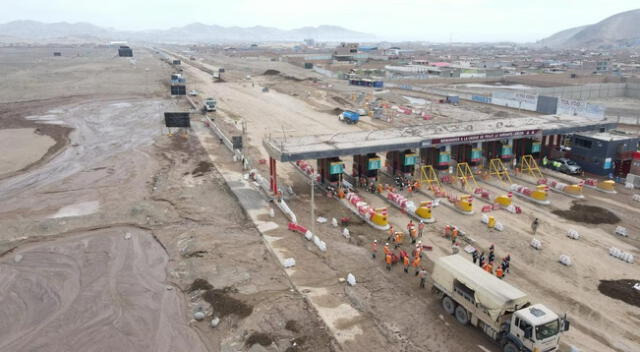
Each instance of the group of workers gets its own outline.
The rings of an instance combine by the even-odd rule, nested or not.
[[[358,183],[360,187],[367,190],[372,193],[381,193],[386,190],[389,191],[394,192],[407,190],[409,196],[415,191],[417,191],[421,186],[420,182],[416,180],[411,180],[398,176],[394,177],[394,182],[396,187],[392,187],[391,185],[387,184],[378,183],[365,177],[359,177]]]
[[[484,252],[478,253],[478,250],[476,250],[472,253],[473,263],[476,264],[476,263],[484,270],[491,274],[495,274],[499,279],[503,279],[504,276],[509,272],[510,262],[511,258],[509,253],[503,258],[500,264],[496,266],[495,271],[494,272],[495,252],[495,246],[492,244],[489,249],[488,257],[486,257]]]
[[[424,247],[422,243],[418,238],[423,236],[425,225],[422,221],[416,225],[411,219],[407,225],[407,232],[411,240],[411,249],[409,253],[401,248],[406,233],[402,231],[396,231],[391,225],[388,231],[388,236],[383,248],[384,260],[387,270],[391,271],[392,266],[397,263],[401,263],[404,272],[408,274],[411,266],[413,268],[414,276],[418,276],[420,281],[419,286],[424,289],[427,273],[421,264]],[[377,257],[378,241],[374,240],[371,246],[372,256],[374,259]],[[393,243],[393,248],[392,250],[389,243]]]

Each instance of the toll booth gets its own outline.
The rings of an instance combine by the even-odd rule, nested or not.
[[[455,145],[451,147],[451,159],[456,161],[458,163],[467,163],[471,166],[475,166],[482,161],[482,149],[476,148],[474,144],[463,144],[461,145]]]
[[[378,171],[381,167],[381,158],[374,153],[370,153],[365,155],[355,155],[353,158],[353,171],[352,175],[355,177],[365,177],[371,181],[377,181]]]
[[[508,142],[503,140],[501,141],[494,141],[484,142],[483,145],[482,151],[486,159],[489,160],[498,158],[505,162],[512,161],[513,157],[512,145],[507,143]]]
[[[386,156],[387,168],[388,172],[392,175],[402,175],[406,177],[413,177],[418,158],[417,154],[412,151],[408,149],[403,151],[396,151],[388,152]]]
[[[522,156],[527,155],[532,155],[535,160],[540,159],[541,147],[541,143],[535,140],[528,138],[522,138],[518,139],[513,139],[513,149],[512,151],[515,158],[519,161],[521,160]]]
[[[337,186],[341,179],[341,175],[343,174],[344,170],[344,162],[337,157],[332,157],[334,158],[317,159],[318,167],[318,171],[320,175],[320,182],[325,183],[332,184],[333,186]]]
[[[445,147],[435,148],[434,146],[429,148],[424,148],[420,150],[421,161],[423,165],[430,165],[436,170],[446,170],[449,168],[451,157],[451,153],[447,152]]]

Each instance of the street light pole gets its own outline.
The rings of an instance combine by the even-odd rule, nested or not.
[[[314,193],[315,183],[316,173],[314,172],[311,176],[311,232],[315,234],[315,191]]]

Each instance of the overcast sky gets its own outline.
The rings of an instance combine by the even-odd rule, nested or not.
[[[616,13],[640,7],[640,0],[386,0],[141,0],[17,0],[6,4],[0,12],[0,23],[23,19],[28,19],[46,22],[89,22],[97,25],[127,30],[162,29],[197,22],[227,26],[271,26],[285,29],[326,24],[342,26],[349,29],[374,34],[381,39],[394,40],[465,41],[498,41],[505,40],[522,42],[540,39],[561,30],[576,26],[594,23]]]

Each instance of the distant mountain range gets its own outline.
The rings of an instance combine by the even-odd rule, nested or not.
[[[640,9],[620,13],[607,18],[602,21],[595,24],[572,28],[557,33],[547,38],[538,41],[537,44],[544,46],[555,48],[602,48],[635,47],[640,46]]]
[[[116,40],[139,41],[170,43],[217,43],[285,41],[300,41],[309,38],[319,41],[371,41],[376,39],[374,35],[353,31],[342,27],[325,25],[314,27],[305,27],[289,30],[284,30],[272,27],[257,26],[251,27],[227,27],[197,23],[165,30],[121,31],[111,28],[104,28],[88,23],[44,23],[35,21],[21,20],[0,24],[0,37],[5,41],[10,40],[45,41],[50,42],[58,40],[65,41],[93,41]]]

